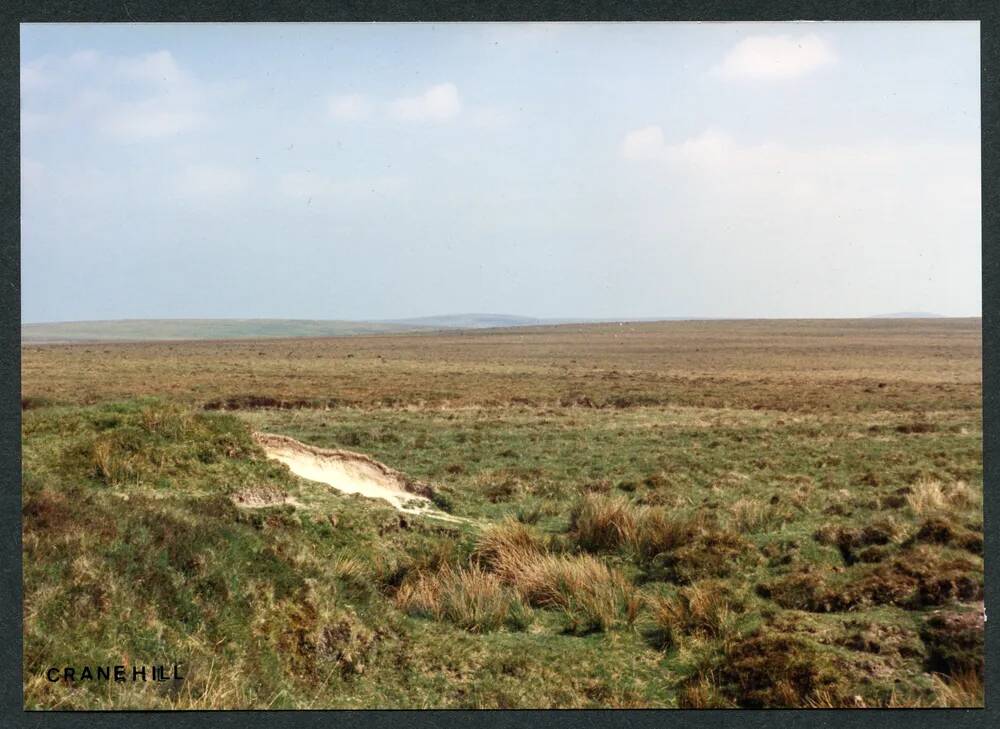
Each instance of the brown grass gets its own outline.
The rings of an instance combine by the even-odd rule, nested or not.
[[[420,574],[415,581],[403,584],[393,598],[398,608],[412,615],[423,615],[439,620],[447,620],[471,632],[480,633],[498,629],[509,622],[513,616],[520,620],[524,614],[524,608],[518,596],[506,587],[496,575],[482,570],[476,564],[462,570],[446,565],[434,574]]]
[[[545,551],[540,541],[526,526],[511,519],[484,531],[478,542],[474,557],[503,582],[511,585],[526,602],[534,607],[562,609],[570,619],[568,627],[573,633],[608,629],[623,618],[627,622],[633,622],[638,612],[638,592],[619,573],[591,555],[552,554]]]
[[[982,674],[976,671],[968,671],[950,676],[936,674],[932,677],[934,694],[934,701],[933,705],[942,708],[957,708],[980,707],[984,706],[984,682]]]
[[[716,580],[704,580],[678,590],[675,595],[668,597],[658,597],[650,600],[650,610],[654,626],[654,638],[660,647],[677,646],[688,636],[725,640],[734,634],[739,617],[746,611],[747,597],[734,594],[730,586],[724,582]]]
[[[571,513],[570,528],[575,540],[582,548],[593,551],[612,550],[635,540],[637,529],[638,511],[628,500],[621,497],[603,495],[598,493],[585,493]]]
[[[646,507],[639,515],[632,545],[640,558],[647,559],[662,553],[671,551],[688,543],[700,531],[706,526],[704,516],[672,512],[660,507]]]
[[[906,500],[912,512],[918,516],[939,513],[945,510],[948,506],[948,501],[941,483],[935,480],[922,480],[913,486],[911,492],[906,495]]]
[[[206,403],[210,401],[292,404],[304,407],[434,405],[457,406],[525,403],[615,408],[666,404],[822,412],[905,411],[981,407],[981,320],[723,321],[579,325],[423,335],[380,335],[307,339],[51,345],[22,346],[22,399],[77,403],[149,395]],[[906,398],[898,398],[898,384],[905,384]],[[937,354],[945,349],[951,355],[944,361]]]
[[[746,533],[757,533],[765,531],[773,531],[780,528],[782,524],[791,519],[791,515],[785,507],[762,501],[758,499],[743,497],[734,502],[730,507],[733,523],[737,530]]]

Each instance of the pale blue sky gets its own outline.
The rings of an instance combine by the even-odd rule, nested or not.
[[[862,316],[908,310],[979,316],[981,307],[978,23],[504,24],[22,25],[22,320],[37,321],[165,317],[373,319],[464,312],[494,312],[546,317],[709,317]]]

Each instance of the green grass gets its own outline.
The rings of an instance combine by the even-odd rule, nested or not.
[[[85,408],[46,408],[25,412],[25,676],[28,705],[70,707],[149,706],[525,706],[674,705],[699,698],[698,682],[719,673],[710,667],[748,640],[791,645],[809,661],[860,662],[835,642],[849,638],[843,615],[915,637],[930,606],[892,603],[849,613],[802,612],[752,591],[805,566],[825,566],[824,579],[851,580],[882,565],[843,566],[838,550],[813,537],[822,526],[892,519],[906,535],[918,531],[909,506],[881,509],[880,498],[921,479],[979,478],[974,459],[976,423],[966,416],[943,422],[953,447],[943,449],[939,436],[899,435],[886,442],[834,437],[817,444],[812,423],[767,427],[769,415],[755,413],[742,431],[693,427],[704,413],[641,410],[612,418],[603,413],[574,413],[548,424],[528,413],[454,413],[428,418],[406,413],[260,413],[242,419],[149,400]],[[468,584],[451,590],[440,610],[396,594],[474,567],[478,530],[401,519],[386,507],[300,480],[264,458],[249,439],[249,425],[284,432],[318,445],[358,447],[415,476],[446,485],[454,513],[491,520],[516,519],[524,498],[544,505],[543,515],[529,529],[553,566],[540,568],[532,587],[507,593],[502,572],[487,586],[500,607],[468,599]],[[737,571],[720,573],[711,556],[719,547],[692,539],[663,554],[643,555],[629,539],[596,542],[570,527],[570,516],[588,488],[608,493],[586,498],[640,514],[681,509],[702,516],[701,535],[721,533],[750,546]],[[73,692],[38,679],[48,665],[115,664],[124,662],[180,662],[190,673],[183,685],[162,691],[80,684]],[[924,650],[918,636],[913,649],[893,659],[863,653],[872,683],[832,687],[877,705],[904,691],[915,701],[932,694],[924,676]],[[588,552],[638,588],[642,606],[629,621],[624,604],[594,596],[552,570],[564,559],[568,568]],[[909,545],[902,536],[886,548],[891,555],[919,554],[960,561],[975,584],[982,582],[980,557],[951,545]],[[790,509],[778,526],[746,528],[745,503],[771,504],[774,497]],[[230,497],[249,488],[293,496],[299,504],[245,510]],[[742,593],[741,607],[691,607],[707,585]],[[799,614],[832,636],[826,643],[772,626]],[[887,451],[906,455],[880,470],[883,485],[856,487]],[[721,702],[740,703],[740,691],[725,683],[704,689]],[[746,701],[780,702],[786,688],[764,687]],[[975,528],[977,504],[964,503],[951,517]],[[822,683],[810,700],[828,699],[831,686]],[[846,514],[824,514],[831,504],[845,505]],[[550,694],[535,688],[540,676],[553,688]],[[692,469],[691,451],[708,454]],[[833,420],[823,432],[851,427]],[[731,443],[723,453],[705,441]],[[817,463],[835,464],[815,477]],[[548,584],[556,597],[540,598]]]

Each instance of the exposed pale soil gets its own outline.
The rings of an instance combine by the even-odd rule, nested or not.
[[[284,464],[296,475],[304,479],[326,484],[345,494],[359,494],[367,498],[384,500],[400,512],[431,517],[447,521],[459,522],[463,520],[435,509],[430,499],[433,494],[431,487],[385,465],[364,454],[343,450],[334,450],[318,448],[278,434],[254,433],[253,438],[264,450],[268,457]]]

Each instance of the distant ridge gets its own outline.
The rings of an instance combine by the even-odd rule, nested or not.
[[[713,321],[717,318],[675,317],[596,318],[538,318],[504,314],[466,313],[460,314],[381,320],[237,319],[141,319],[37,323],[22,323],[21,340],[23,344],[90,342],[126,342],[326,337],[469,329],[474,330],[569,324],[633,323],[667,321]],[[867,317],[867,319],[948,318],[937,314],[921,312],[901,312]]]
[[[896,313],[891,313],[871,316],[870,319],[884,319],[907,318],[946,318],[942,315],[928,312],[898,312]]]
[[[526,326],[584,321],[579,319],[566,320],[546,319],[500,314],[467,313],[461,314],[419,317],[391,320],[386,320],[382,323],[407,327],[454,328],[473,329],[507,327]]]
[[[147,341],[320,337],[426,331],[445,329],[477,329],[563,323],[580,320],[546,320],[502,314],[461,314],[393,320],[355,321],[343,320],[257,319],[147,319],[38,323],[22,324],[21,343],[49,343]]]

